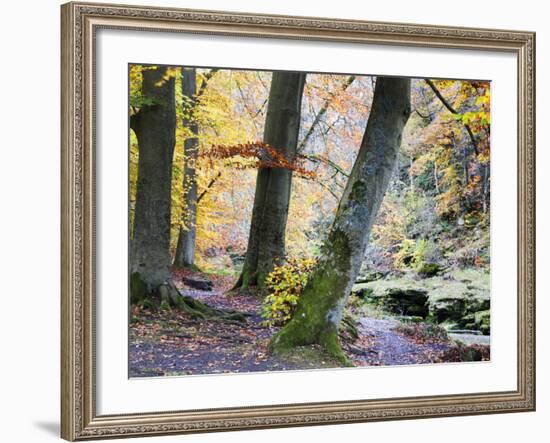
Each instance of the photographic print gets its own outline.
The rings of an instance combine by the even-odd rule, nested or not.
[[[61,7],[61,436],[67,440],[164,435],[532,411],[535,406],[535,33],[523,31],[183,9],[70,2]]]
[[[491,186],[490,143],[491,84],[486,80],[389,77],[361,74],[248,70],[234,68],[130,64],[128,69],[129,125],[129,377],[147,377],[451,363],[489,361],[491,336],[490,245]]]

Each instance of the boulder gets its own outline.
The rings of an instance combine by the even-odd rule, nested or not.
[[[443,279],[432,279],[428,302],[430,318],[439,323],[452,323],[463,329],[473,329],[488,333],[490,320],[489,314],[477,315],[482,312],[489,312],[490,306],[490,288],[489,275],[480,271],[473,271],[459,271]]]
[[[356,284],[367,283],[379,280],[384,278],[388,275],[389,271],[372,270],[366,269],[362,269],[357,277],[355,281]]]
[[[404,279],[380,280],[373,282],[356,284],[352,289],[352,293],[363,298],[366,302],[381,308],[386,311],[401,316],[417,316],[425,318],[428,313],[428,291],[414,282]]]
[[[397,316],[420,317],[427,319],[439,324],[449,325],[451,329],[462,329],[480,331],[487,336],[490,332],[490,281],[489,274],[481,270],[472,269],[455,271],[434,277],[420,279],[411,275],[359,283],[355,284],[352,289],[352,293],[366,302]]]

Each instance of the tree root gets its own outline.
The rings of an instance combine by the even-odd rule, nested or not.
[[[351,367],[353,364],[343,351],[340,345],[337,332],[332,330],[315,334],[310,334],[298,322],[292,321],[272,337],[269,346],[269,351],[275,355],[283,355],[300,346],[305,346],[317,344],[321,346],[331,358],[332,357],[345,367]]]
[[[178,309],[186,313],[195,319],[202,319],[217,320],[241,323],[246,323],[246,317],[250,315],[248,314],[232,310],[225,310],[214,308],[200,301],[188,296],[181,294],[173,282],[169,281],[159,287],[160,305]]]
[[[232,287],[231,291],[247,291],[251,293],[255,293],[258,295],[265,295],[266,290],[264,282],[265,278],[257,271],[252,272],[249,270],[243,269],[237,281],[233,287]]]

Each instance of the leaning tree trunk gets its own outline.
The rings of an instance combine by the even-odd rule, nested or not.
[[[281,352],[301,345],[320,344],[332,355],[347,363],[347,359],[341,349],[337,333],[345,305],[361,265],[372,226],[396,165],[403,131],[410,114],[410,79],[378,77],[369,119],[359,152],[339,205],[336,216],[315,268],[310,276],[291,321],[274,336],[271,343],[272,352]]]
[[[131,126],[137,136],[139,149],[138,173],[133,238],[131,244],[130,271],[130,294],[132,303],[141,303],[147,300],[154,304],[176,307],[185,311],[193,317],[208,318],[214,317],[231,320],[244,321],[244,315],[234,311],[224,311],[213,308],[191,297],[181,295],[172,281],[170,273],[170,230],[172,165],[175,142],[176,119],[175,104],[174,77],[166,78],[167,68],[160,68],[153,70],[143,70],[142,97],[152,100],[152,104],[143,108],[131,118]]]
[[[199,129],[194,117],[197,90],[196,73],[196,69],[182,68],[182,88],[183,96],[187,98],[184,107],[184,125],[192,134],[185,139],[184,144],[183,199],[184,203],[183,224],[180,228],[174,261],[174,266],[181,267],[194,267],[195,255],[196,229],[197,197],[197,188],[196,167],[199,145],[198,135]]]
[[[290,169],[266,167],[258,170],[252,216],[247,251],[244,266],[236,287],[246,288],[253,285],[263,290],[267,275],[279,261],[285,258],[285,234],[290,200],[292,173]],[[305,73],[275,72],[272,78],[263,141],[280,152],[291,162],[295,160],[298,138],[302,98],[305,81]]]

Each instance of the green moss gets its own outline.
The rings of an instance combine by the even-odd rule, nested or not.
[[[165,300],[163,300],[160,305],[160,310],[171,310],[171,307],[169,303]]]
[[[256,286],[258,279],[257,273],[251,271],[249,267],[245,266],[243,269],[241,276],[239,280],[241,281],[235,286],[242,289],[247,289],[252,286]]]
[[[422,276],[423,277],[432,277],[438,274],[441,270],[442,269],[440,265],[435,263],[421,263],[417,269],[418,274]]]
[[[299,346],[291,348],[285,352],[277,355],[278,360],[292,367],[320,369],[321,368],[345,367],[348,364],[344,364],[339,360],[328,354],[328,352],[318,345],[310,345],[306,346]]]
[[[338,339],[338,335],[335,329],[333,331],[332,329],[327,332],[321,335],[319,340],[319,344],[324,348],[329,355],[335,358],[345,366],[352,367],[353,365],[352,363],[344,353],[341,347]]]
[[[312,344],[320,344],[331,355],[346,365],[347,359],[341,349],[338,339],[337,328],[339,319],[330,317],[336,316],[341,309],[339,305],[346,295],[342,292],[349,274],[350,264],[350,250],[347,236],[341,230],[333,230],[330,234],[324,250],[324,259],[319,262],[308,282],[301,297],[295,313],[292,320],[273,337],[270,346],[271,351],[275,353],[286,352],[293,347]]]
[[[489,335],[490,333],[490,310],[486,310],[484,311],[480,311],[475,313],[475,324],[478,329],[485,335]]]
[[[148,298],[144,298],[140,303],[143,308],[152,310],[156,308],[156,306],[154,302],[150,299]]]
[[[268,294],[267,293],[267,288],[265,282],[267,276],[268,275],[262,272],[258,271],[256,277],[256,284],[259,294],[264,295]]]
[[[363,181],[359,180],[356,180],[352,187],[352,190],[350,194],[349,201],[352,202],[360,201],[364,201],[367,195],[367,186]]]
[[[144,301],[149,298],[149,292],[146,284],[141,277],[140,273],[135,272],[130,275],[130,300],[132,304],[138,304]]]

